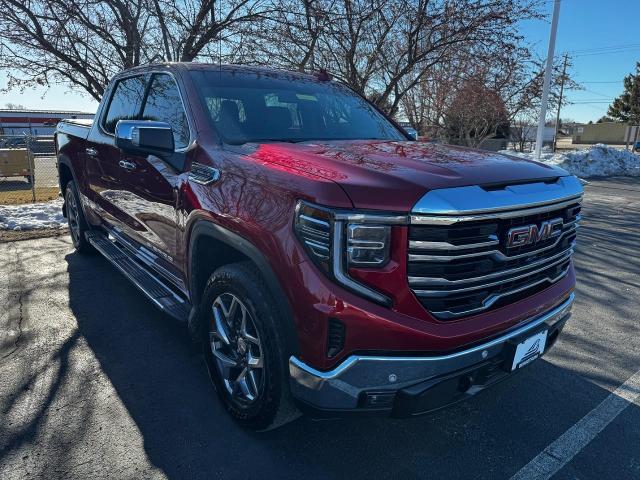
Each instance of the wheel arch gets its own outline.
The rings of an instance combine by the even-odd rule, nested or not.
[[[67,217],[66,208],[66,188],[69,181],[73,181],[78,189],[80,188],[76,173],[73,167],[73,163],[67,155],[63,154],[59,154],[57,158],[58,170],[58,182],[63,201],[62,211],[65,218]],[[84,206],[83,202],[80,202],[80,206],[86,218],[87,213]]]
[[[72,163],[69,157],[63,154],[60,154],[57,159],[58,163],[58,173],[59,183],[60,189],[64,197],[65,192],[67,183],[71,180],[78,184]]]
[[[255,245],[238,234],[207,220],[202,219],[196,221],[190,231],[188,246],[188,280],[191,302],[193,306],[189,321],[189,331],[193,339],[201,338],[196,312],[207,282],[212,273],[219,267],[241,261],[250,261],[257,269],[281,311],[287,316],[284,333],[295,347],[295,354],[299,353],[299,344],[294,321],[293,311],[277,276],[266,258]]]

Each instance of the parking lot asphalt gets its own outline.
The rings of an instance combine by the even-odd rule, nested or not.
[[[520,472],[520,478],[546,478],[535,459],[556,461],[555,479],[640,479],[640,391],[633,379],[640,366],[640,179],[621,178],[593,181],[587,186],[576,260],[578,282],[574,312],[554,350],[517,375],[466,402],[431,415],[410,419],[362,419],[318,421],[302,418],[273,432],[253,433],[238,428],[225,413],[212,392],[200,355],[189,342],[183,326],[163,317],[102,257],[76,255],[67,237],[51,238],[0,244],[0,479],[32,478],[306,478],[444,478],[507,479]],[[601,410],[612,402],[620,408],[604,418]]]

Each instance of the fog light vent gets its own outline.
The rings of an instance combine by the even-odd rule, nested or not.
[[[364,408],[387,408],[392,407],[394,402],[395,396],[395,392],[365,392],[363,400],[361,404]]]
[[[344,348],[345,326],[341,321],[336,319],[329,319],[327,341],[327,355],[330,359],[334,357]]]

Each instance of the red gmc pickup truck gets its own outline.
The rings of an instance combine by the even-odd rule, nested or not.
[[[404,130],[356,93],[326,74],[310,75],[262,68],[197,64],[161,64],[124,71],[111,81],[93,122],[70,120],[58,124],[56,139],[60,184],[74,247],[80,253],[98,250],[162,311],[186,323],[189,332],[202,346],[209,374],[226,409],[241,424],[257,430],[273,428],[303,412],[316,417],[355,415],[410,416],[431,411],[466,398],[511,375],[550,350],[570,314],[575,280],[572,260],[583,192],[578,179],[557,168],[499,154],[411,140]]]

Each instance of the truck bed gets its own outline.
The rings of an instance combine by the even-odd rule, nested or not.
[[[72,136],[77,137],[84,139],[88,137],[90,131],[93,123],[93,119],[65,119],[58,123],[57,128],[57,132]]]

